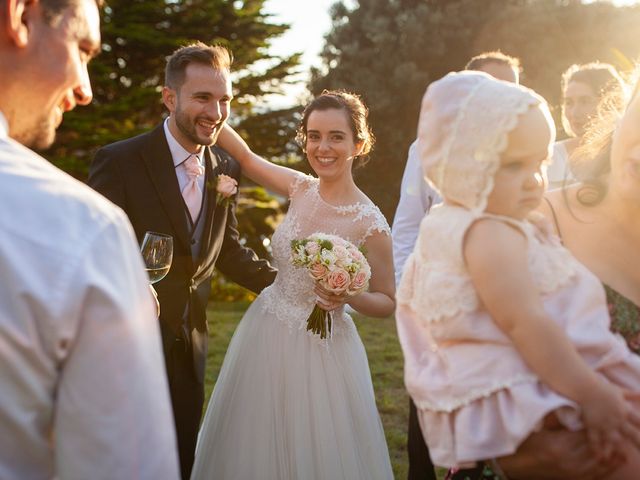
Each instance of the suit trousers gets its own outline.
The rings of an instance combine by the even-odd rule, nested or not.
[[[183,338],[173,336],[173,341],[167,342],[165,337],[164,345],[166,365],[175,423],[179,455],[181,474],[183,480],[189,480],[193,466],[197,439],[204,401],[204,384],[196,374],[194,367],[194,357],[192,343]]]
[[[410,399],[410,404],[407,447],[408,451],[409,463],[408,480],[437,480],[436,474],[429,453],[428,448],[424,439],[422,433],[419,423],[416,406],[412,399]]]

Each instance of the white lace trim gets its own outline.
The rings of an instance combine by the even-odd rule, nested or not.
[[[406,305],[419,315],[420,320],[427,323],[444,320],[459,315],[472,313],[480,308],[481,304],[465,265],[462,244],[465,233],[470,225],[479,217],[471,212],[458,207],[443,206],[434,210],[424,222],[419,235],[416,247],[406,262],[405,270],[396,296],[398,303]],[[512,219],[502,219],[509,223],[518,226],[528,238],[528,264],[533,279],[540,294],[544,295],[552,293],[569,284],[574,278],[577,272],[577,262],[563,246],[541,242],[536,236],[535,227],[527,222],[518,222]]]
[[[443,412],[450,413],[460,408],[468,405],[480,399],[488,397],[502,390],[506,390],[520,384],[535,383],[539,381],[538,377],[532,374],[519,373],[506,380],[495,380],[490,384],[470,390],[466,395],[458,398],[451,398],[445,399],[435,402],[425,399],[418,399],[414,397],[415,405],[422,410],[428,410],[436,412]]]
[[[387,236],[391,236],[391,230],[389,225],[382,213],[376,205],[370,204],[368,205],[363,205],[363,207],[356,218],[359,220],[367,217],[371,217],[373,221],[369,226],[363,237],[363,241],[375,233],[380,233]]]
[[[323,200],[319,192],[319,179],[311,177],[310,185],[320,201],[337,212],[343,215],[355,215],[352,221],[357,222],[363,221],[369,217],[374,221],[369,226],[366,232],[361,240],[362,242],[371,235],[376,232],[391,236],[391,229],[386,219],[378,207],[372,203],[357,202],[349,205],[341,205],[335,206],[330,204]]]
[[[451,318],[459,314],[470,313],[477,310],[480,305],[479,299],[470,278],[456,274],[443,268],[439,268],[434,262],[425,263],[415,260],[416,252],[414,251],[407,260],[402,280],[396,295],[398,304],[408,305],[412,311],[418,312],[420,320],[428,323]]]
[[[450,74],[430,85],[423,100],[418,131],[418,146],[424,171],[430,182],[441,194],[444,199],[463,205],[472,211],[481,212],[485,210],[487,198],[493,188],[495,173],[499,167],[500,155],[507,147],[509,133],[517,126],[520,116],[532,106],[544,101],[541,97],[526,88],[495,81],[488,76],[475,73],[463,72]]]
[[[437,185],[444,185],[445,181],[446,170],[454,143],[454,141],[458,139],[458,135],[461,124],[465,116],[463,112],[466,110],[471,100],[477,91],[482,85],[478,84],[469,90],[468,95],[463,99],[459,108],[461,113],[456,116],[451,132],[444,145],[441,164],[435,169],[435,174],[436,178],[434,180]]]
[[[512,114],[501,117],[497,127],[501,133],[498,136],[493,144],[488,145],[487,151],[483,152],[483,157],[481,164],[486,165],[484,173],[486,180],[485,188],[479,193],[479,203],[474,210],[482,213],[486,208],[488,197],[493,189],[494,185],[494,177],[500,165],[500,156],[507,147],[509,133],[517,126],[520,116],[526,112],[533,105],[537,103],[536,99],[527,97],[524,98],[520,97],[509,110]],[[478,158],[481,153],[477,153]]]
[[[315,179],[313,176],[299,172],[298,172],[295,178],[292,182],[289,187],[289,199],[291,199],[298,194],[299,191],[307,189],[309,185],[313,184]],[[303,189],[301,187],[304,185]]]
[[[297,330],[306,330],[307,326],[307,321],[314,307],[315,301],[315,296],[310,296],[307,301],[303,302],[297,297],[293,298],[290,294],[286,294],[276,284],[272,284],[263,291],[262,294],[266,310],[276,318],[287,326],[291,334]],[[328,338],[324,339],[310,331],[305,332],[308,336],[313,338],[318,345],[330,347],[332,340],[339,337],[350,336],[357,333],[352,318],[344,312],[344,307],[331,312],[332,318],[332,325],[331,334]]]
[[[274,262],[279,271],[274,283],[261,293],[267,311],[288,326],[290,333],[306,329],[306,323],[315,303],[314,283],[305,269],[293,266],[291,262],[291,240],[304,238],[318,231],[339,236],[360,246],[371,232],[382,230],[388,233],[390,228],[376,205],[361,202],[351,205],[335,207],[327,203],[320,197],[318,189],[319,180],[308,175],[299,174],[291,184],[290,190],[291,202],[288,212],[281,224],[277,227],[272,239]],[[357,331],[350,316],[345,313],[343,308],[333,312],[332,337],[323,340],[317,335],[307,332],[317,343],[330,348],[332,341],[351,335],[357,335]]]

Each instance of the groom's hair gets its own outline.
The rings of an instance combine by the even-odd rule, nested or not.
[[[232,53],[226,48],[219,45],[207,45],[201,42],[196,42],[177,49],[168,59],[165,71],[165,86],[177,91],[183,85],[186,75],[186,69],[190,63],[194,63],[212,67],[217,70],[225,70],[230,71],[232,60]]]

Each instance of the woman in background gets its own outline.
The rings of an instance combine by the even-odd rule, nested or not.
[[[550,189],[560,188],[565,181],[569,183],[575,182],[574,166],[576,162],[573,154],[585,133],[590,120],[596,116],[598,105],[604,96],[609,92],[620,92],[623,87],[623,82],[620,76],[613,66],[605,63],[595,62],[581,65],[575,64],[571,66],[563,73],[561,82],[562,96],[562,112],[561,117],[563,128],[569,137],[555,143],[552,162],[548,169],[547,174]]]

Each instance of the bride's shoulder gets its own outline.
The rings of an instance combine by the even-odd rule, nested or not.
[[[362,198],[358,204],[358,218],[366,225],[366,231],[365,238],[377,233],[385,235],[390,235],[391,231],[390,227],[384,215],[377,205],[372,201],[362,192]]]
[[[308,190],[313,187],[317,185],[318,179],[310,175],[299,172],[295,172],[294,178],[289,187],[289,198],[291,199],[301,193]]]

